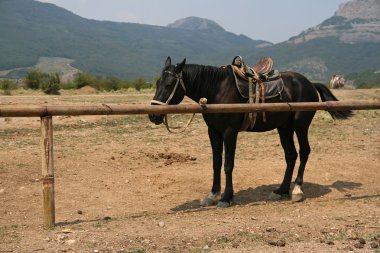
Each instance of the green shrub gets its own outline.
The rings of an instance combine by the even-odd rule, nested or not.
[[[11,95],[11,90],[13,90],[17,88],[16,85],[17,84],[13,81],[8,79],[3,79],[5,80],[0,81],[0,89],[4,90],[3,91],[3,94],[6,95]]]
[[[346,79],[354,81],[354,86],[358,88],[371,88],[380,87],[380,73],[373,70],[368,70],[363,72],[357,73],[353,73],[346,76]]]
[[[98,80],[99,84],[99,86],[101,90],[110,91],[114,90],[115,91],[121,89],[121,85],[122,81],[119,79],[115,77],[106,77],[108,78],[103,78]]]
[[[27,88],[34,89],[39,89],[42,77],[43,74],[40,72],[36,70],[32,70],[28,72],[27,73],[23,79],[24,79],[24,83],[25,83]]]
[[[142,90],[140,89],[149,88],[151,85],[143,78],[141,77],[137,79],[132,82],[132,86],[138,91]]]
[[[79,89],[85,86],[90,86],[94,88],[99,89],[99,86],[97,85],[97,81],[95,77],[88,73],[82,72],[75,75],[74,82],[77,89]]]
[[[59,95],[60,83],[60,79],[58,74],[53,75],[45,74],[44,74],[41,81],[40,87],[42,91],[46,94],[55,95]]]

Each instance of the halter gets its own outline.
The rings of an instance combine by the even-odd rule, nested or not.
[[[177,79],[173,90],[168,98],[166,102],[162,102],[157,100],[151,100],[151,104],[152,103],[160,105],[168,105],[169,103],[172,99],[173,98],[176,91],[178,87],[178,84],[182,84],[181,85],[186,95],[186,90],[182,77],[182,72],[181,72],[178,74],[168,71],[163,71],[170,74],[176,77]]]
[[[162,102],[157,100],[151,100],[151,103],[159,105],[168,105],[174,96],[174,95],[180,83],[186,95],[186,88],[183,81],[182,76],[182,72],[181,72],[178,74],[169,71],[165,71],[163,72],[168,73],[176,77],[177,79],[173,90],[168,98],[166,102]],[[192,116],[193,117],[191,117],[182,131],[175,132],[171,129],[177,128],[179,127],[170,127],[168,121],[167,114],[165,114],[164,119],[164,124],[169,133],[180,133],[185,131],[188,127],[194,118],[195,114],[194,112]]]

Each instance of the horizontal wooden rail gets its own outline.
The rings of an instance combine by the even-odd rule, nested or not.
[[[82,106],[69,105],[71,106],[39,105],[24,106],[18,105],[0,105],[0,117],[33,117],[60,116],[97,115],[116,115],[139,114],[164,114],[203,113],[225,113],[248,112],[266,112],[270,111],[274,112],[287,111],[309,111],[324,110],[328,111],[351,110],[371,110],[380,109],[380,99],[368,101],[343,101],[321,102],[278,103],[250,104],[209,104],[202,106],[198,104],[162,105],[152,105],[130,104],[126,105],[116,104],[105,104]]]

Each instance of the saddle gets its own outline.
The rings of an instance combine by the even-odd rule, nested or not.
[[[232,68],[235,79],[236,86],[240,94],[244,98],[246,98],[248,103],[264,103],[269,100],[278,100],[279,103],[282,99],[282,93],[284,88],[284,84],[279,71],[277,70],[273,70],[273,60],[269,57],[265,57],[261,59],[251,68],[246,65],[239,55],[241,64],[240,66],[234,65],[234,60],[230,67]],[[247,130],[249,128],[253,128],[256,122],[257,112],[252,113],[247,113],[242,126],[241,131]],[[266,115],[264,111],[262,114],[263,118],[263,122],[266,122]]]
[[[236,75],[237,75],[244,80],[248,80],[250,77],[257,81],[260,80],[264,81],[276,79],[280,78],[279,72],[277,70],[273,70],[273,60],[269,57],[264,57],[255,63],[255,64],[252,68],[246,65],[244,61],[242,59],[241,61],[241,65],[238,66],[234,64],[234,60],[231,66],[235,74]]]

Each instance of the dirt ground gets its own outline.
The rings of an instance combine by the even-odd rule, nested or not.
[[[151,124],[146,115],[128,116],[98,116],[54,117],[54,147],[56,214],[56,227],[52,229],[43,229],[43,222],[40,141],[40,118],[0,118],[0,252],[179,252],[380,252],[380,111],[356,111],[353,118],[343,121],[333,121],[327,112],[318,112],[310,128],[310,141],[312,150],[305,174],[304,190],[306,198],[302,203],[292,203],[288,200],[273,202],[267,200],[269,193],[280,184],[284,173],[285,163],[277,132],[255,133],[243,133],[239,135],[234,174],[235,199],[232,207],[223,210],[215,207],[199,208],[199,201],[210,192],[212,181],[212,158],[206,128],[201,116],[197,115],[189,129],[181,134],[169,134],[164,127]],[[148,103],[153,94],[95,94],[87,95],[83,92],[75,95],[50,96],[25,94],[10,96],[0,96],[0,106],[6,104],[54,104],[87,105],[95,103]],[[363,99],[380,99],[380,90],[340,90],[334,92],[340,100]],[[173,124],[183,124],[190,115],[172,117]]]

